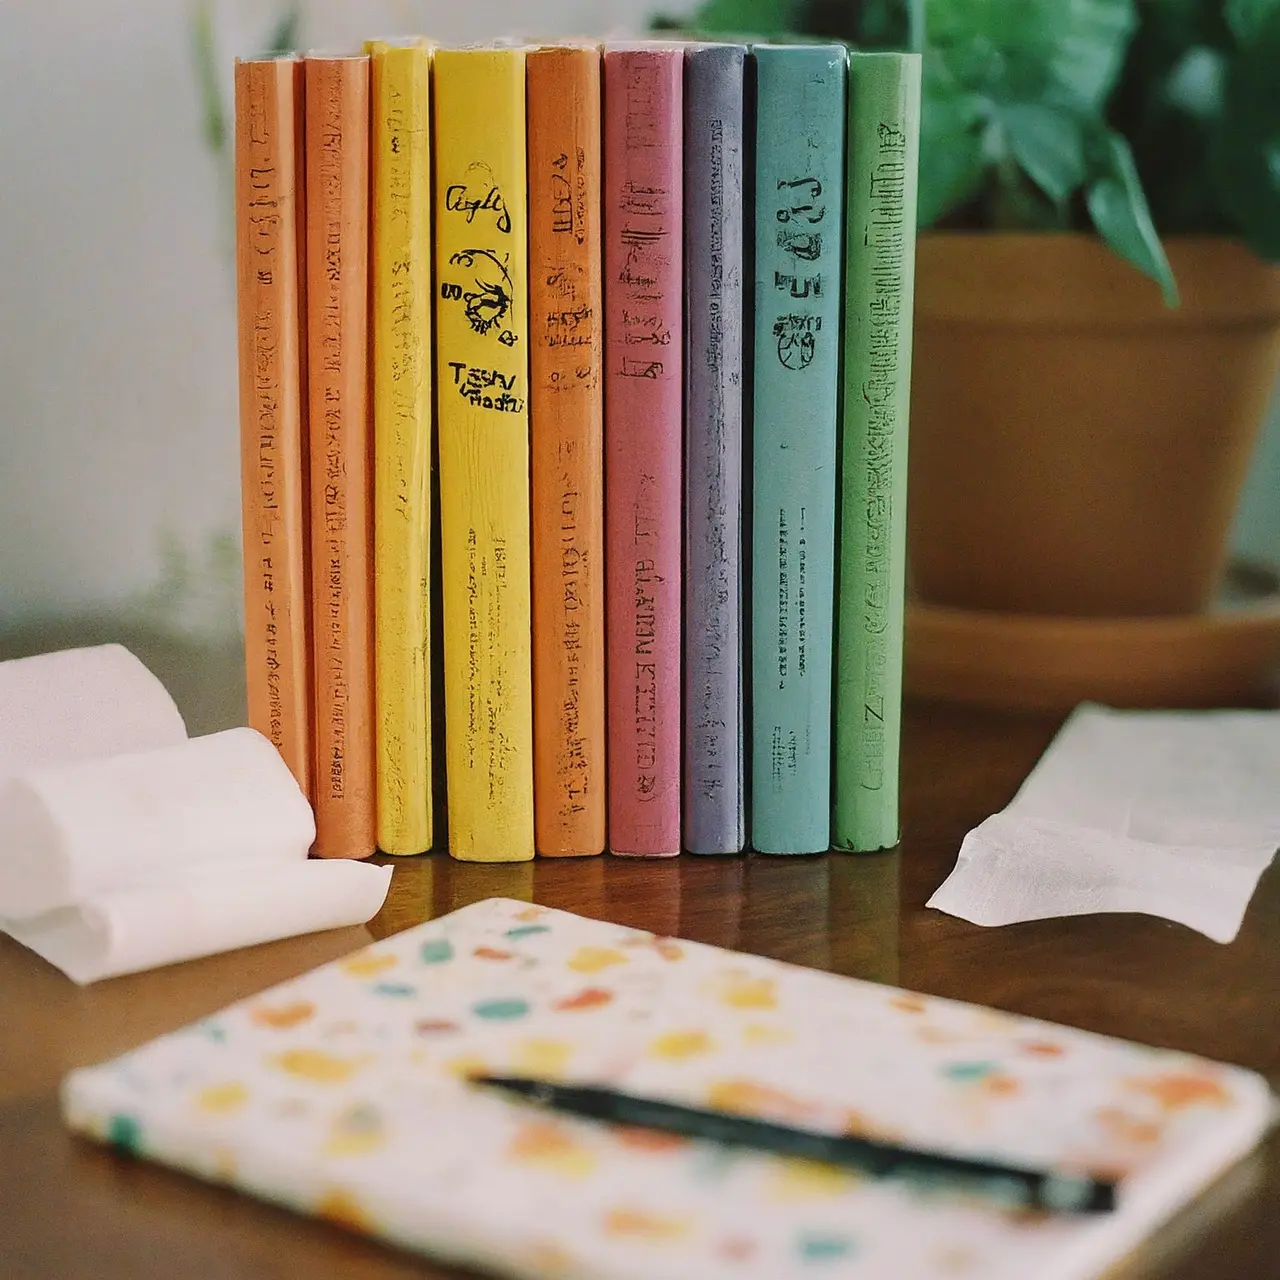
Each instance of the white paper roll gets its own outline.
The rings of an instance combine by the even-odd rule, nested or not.
[[[0,778],[32,769],[129,752],[145,751],[185,741],[188,735],[178,708],[159,680],[129,651],[117,644],[64,651],[0,662]]]
[[[390,884],[392,868],[340,860],[315,860],[307,862],[228,864],[215,870],[191,871],[175,882],[106,893],[77,906],[65,908],[6,926],[14,938],[82,984],[300,934],[366,923],[381,908]]]
[[[192,868],[225,862],[264,863],[305,860],[315,835],[313,811],[273,744],[255,730],[240,728],[148,751],[102,758],[27,772],[0,781],[0,918],[21,919],[88,901],[105,892],[170,882]]]

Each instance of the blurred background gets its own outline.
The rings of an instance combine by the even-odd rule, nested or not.
[[[692,0],[391,0],[205,0],[119,0],[109,5],[69,0],[8,0],[0,6],[0,584],[0,657],[104,639],[123,639],[171,683],[196,731],[239,719],[240,659],[239,476],[230,170],[217,110],[229,110],[232,57],[263,52],[293,13],[291,36],[306,47],[356,47],[365,37],[419,31],[455,41],[529,30],[536,11],[536,34],[642,32],[657,11],[679,22],[697,6]],[[1246,488],[1233,538],[1238,551],[1263,564],[1280,567],[1280,420],[1273,409]]]
[[[456,42],[527,30],[536,7],[537,34],[642,32],[655,6],[647,0],[362,0],[114,0],[7,0],[0,4],[0,620],[0,657],[110,639],[126,642],[170,685],[194,731],[239,721],[241,610],[235,304],[229,154],[219,151],[212,104],[230,105],[232,58],[263,52],[295,9],[296,39],[307,48],[356,48],[370,36],[420,32]],[[216,66],[216,84],[201,84],[201,67]]]

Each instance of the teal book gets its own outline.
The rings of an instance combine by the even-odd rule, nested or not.
[[[830,845],[832,675],[837,473],[837,423],[840,369],[846,115],[846,54],[843,46],[764,45],[755,47],[755,300],[752,489],[752,776],[751,846],[762,853],[787,854],[823,853]]]
[[[921,76],[919,54],[857,53],[850,55],[845,319],[835,700],[835,754],[832,841],[837,848],[861,852],[893,847],[899,840],[899,778],[904,628],[907,484]]]

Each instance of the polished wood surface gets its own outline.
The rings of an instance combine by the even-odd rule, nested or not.
[[[904,765],[905,833],[900,851],[874,856],[550,860],[514,865],[462,865],[436,855],[398,862],[389,901],[371,926],[297,939],[79,989],[7,938],[0,937],[0,1276],[7,1280],[215,1280],[341,1276],[348,1280],[422,1280],[456,1274],[361,1239],[107,1151],[62,1132],[55,1089],[67,1069],[101,1060],[360,946],[485,896],[513,896],[641,927],[1220,1058],[1260,1070],[1280,1088],[1280,864],[1264,875],[1237,942],[1224,948],[1178,925],[1140,916],[1097,916],[984,930],[923,907],[952,865],[964,832],[1008,801],[1056,730],[1056,720],[916,706],[907,715]],[[1256,1280],[1273,1273],[1280,1250],[1280,1138],[1238,1167],[1122,1268],[1123,1280]]]

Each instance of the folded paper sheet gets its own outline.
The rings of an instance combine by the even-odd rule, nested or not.
[[[106,646],[0,663],[0,928],[82,983],[296,934],[366,922],[380,908],[389,886],[390,868],[307,861],[315,831],[312,810],[271,742],[248,728],[188,740],[177,708],[161,684],[127,650]]]
[[[1235,939],[1258,881],[1280,844],[1280,712],[1123,712],[1083,705],[1074,712],[1011,804],[967,835],[955,869],[927,905],[984,926],[1099,912],[1140,912],[1180,922],[1223,944]]]

